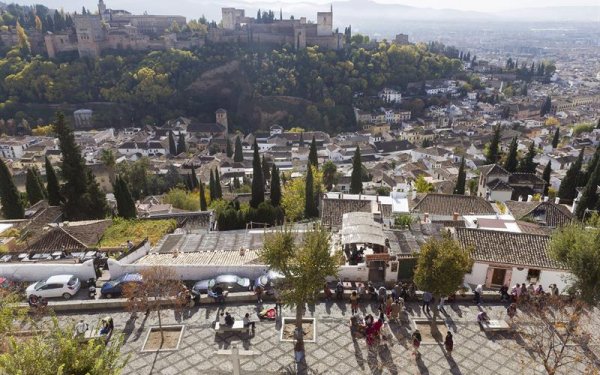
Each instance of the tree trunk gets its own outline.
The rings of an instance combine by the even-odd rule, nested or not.
[[[160,348],[162,348],[162,346],[164,342],[164,333],[162,329],[162,324],[160,310],[160,306],[157,306],[158,321],[161,338]]]
[[[304,351],[303,328],[302,329],[303,313],[303,307],[305,307],[301,304],[296,305],[296,340],[297,340],[295,348],[296,351]]]

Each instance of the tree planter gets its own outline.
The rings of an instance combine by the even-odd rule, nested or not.
[[[427,319],[414,319],[413,322],[414,327],[420,331],[422,338],[421,344],[437,344],[444,341],[446,335],[448,330],[444,321],[440,320],[436,320],[435,323],[431,320]]]
[[[296,319],[291,317],[282,317],[282,326],[281,330],[280,341],[285,342],[295,342]],[[316,342],[316,319],[312,318],[303,318],[302,323],[304,334],[304,342]]]
[[[164,340],[161,346],[161,328],[157,327],[150,327],[142,348],[142,352],[171,351],[178,350],[183,336],[184,326],[180,325],[171,325],[167,326],[162,326],[162,331],[164,336]]]

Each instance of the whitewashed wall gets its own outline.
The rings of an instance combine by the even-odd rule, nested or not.
[[[480,263],[475,262],[472,269],[471,273],[465,274],[464,281],[470,284],[476,285],[485,283],[486,276],[487,274],[488,264]]]
[[[93,264],[93,260],[88,260],[83,263],[73,264],[47,263],[28,263],[24,262],[18,263],[10,263],[0,264],[0,276],[16,281],[38,281],[54,275],[65,274],[76,275],[80,280],[85,281],[91,278],[96,278],[96,276]]]

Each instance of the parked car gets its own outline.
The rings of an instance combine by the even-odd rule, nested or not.
[[[55,275],[57,276],[52,276],[45,280],[39,281],[29,286],[26,290],[26,296],[28,301],[32,295],[45,298],[62,297],[68,300],[79,291],[81,284],[80,280],[75,275]]]
[[[274,285],[278,279],[283,279],[284,275],[275,271],[270,271],[260,276],[255,280],[254,287],[255,288],[258,286],[262,287],[266,294],[273,294]]]
[[[220,291],[235,292],[247,291],[251,290],[250,279],[240,277],[236,275],[220,275],[215,278],[203,280],[196,282],[193,287],[192,290],[197,293],[208,293],[209,290],[213,291],[220,288],[222,290]]]
[[[102,286],[101,291],[101,296],[106,298],[110,298],[120,296],[123,292],[127,285],[138,285],[142,283],[142,275],[138,273],[127,273],[113,280],[108,281]]]

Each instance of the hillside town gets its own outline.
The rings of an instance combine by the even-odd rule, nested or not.
[[[8,290],[0,307],[18,306],[50,322],[51,308],[62,326],[77,322],[67,336],[85,341],[99,339],[106,357],[113,350],[128,355],[128,360],[103,373],[287,373],[370,373],[594,373],[600,368],[600,315],[597,310],[599,273],[600,91],[598,66],[517,56],[476,55],[456,50],[457,74],[399,84],[383,81],[378,88],[349,91],[351,115],[344,128],[332,133],[323,125],[329,118],[316,112],[317,122],[262,115],[260,124],[241,118],[231,101],[216,101],[208,117],[182,115],[162,121],[132,119],[128,127],[99,120],[94,108],[83,106],[34,123],[24,114],[0,119],[0,291]],[[249,48],[272,46],[337,51],[347,48],[370,50],[415,47],[403,33],[391,42],[353,41],[349,27],[344,34],[333,29],[333,10],[317,13],[317,23],[265,12],[249,18],[242,9],[223,8],[221,24],[207,22],[193,31],[183,16],[138,15],[110,8],[101,0],[95,13],[73,14],[70,29],[30,32],[31,50],[53,59],[70,52],[88,60],[101,57],[106,51],[191,49],[226,42]],[[0,372],[6,368],[17,337],[36,331],[30,320],[14,333],[0,324],[0,334],[13,344],[0,344]],[[18,29],[0,29],[3,45],[19,46]],[[536,347],[534,338],[551,330],[552,334]],[[564,349],[550,360],[543,352]],[[566,316],[548,313],[548,305]],[[481,355],[484,369],[471,356]]]

